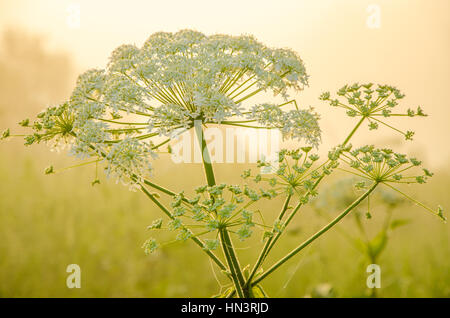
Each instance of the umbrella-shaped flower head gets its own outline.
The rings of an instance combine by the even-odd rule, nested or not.
[[[114,50],[105,69],[91,69],[80,75],[70,99],[62,106],[46,110],[32,126],[36,132],[27,139],[28,143],[58,139],[70,144],[72,153],[85,157],[100,156],[112,166],[107,171],[124,172],[128,170],[139,175],[149,167],[146,157],[180,131],[192,128],[194,123],[231,125],[255,128],[280,129],[285,137],[295,138],[305,143],[316,146],[320,140],[320,130],[318,124],[318,115],[311,109],[299,109],[295,100],[288,100],[288,91],[301,91],[308,81],[304,65],[298,54],[291,50],[270,48],[258,42],[251,36],[206,35],[192,30],[183,30],[176,33],[161,32],[151,35],[141,48],[131,45],[123,45]],[[250,98],[264,91],[281,96],[284,100],[278,104],[251,104]],[[166,140],[155,144],[155,139],[165,135]]]

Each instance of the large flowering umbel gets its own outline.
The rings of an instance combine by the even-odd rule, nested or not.
[[[94,157],[107,161],[108,171],[117,174],[120,178],[124,176],[148,174],[149,160],[156,150],[180,132],[193,127],[194,123],[231,125],[240,127],[280,129],[285,137],[294,138],[316,147],[320,140],[320,130],[318,124],[318,115],[311,109],[299,109],[295,100],[287,100],[289,90],[301,90],[307,83],[308,78],[302,61],[296,53],[287,49],[273,49],[263,45],[250,36],[205,35],[191,30],[185,30],[175,33],[155,33],[139,48],[133,45],[122,45],[113,51],[106,69],[91,69],[80,75],[70,99],[60,106],[47,108],[32,125],[28,119],[22,125],[32,127],[35,132],[25,138],[28,145],[37,142],[51,142],[58,146],[69,145],[70,152],[82,158]],[[269,91],[284,98],[281,104],[244,105],[244,101],[263,91]]]
[[[296,53],[287,49],[274,49],[266,47],[250,36],[205,35],[191,30],[184,30],[176,33],[155,33],[145,42],[142,48],[131,45],[120,46],[113,52],[106,70],[92,70],[80,77],[80,89],[71,97],[75,101],[81,101],[82,109],[95,116],[113,113],[120,116],[124,113],[144,116],[150,130],[166,136],[178,128],[192,128],[194,120],[200,120],[204,123],[220,123],[232,125],[241,125],[245,123],[259,124],[266,128],[282,128],[283,133],[316,145],[320,137],[320,132],[317,122],[318,117],[311,110],[293,111],[272,116],[269,125],[260,113],[269,113],[270,109],[252,108],[252,112],[244,111],[243,102],[262,91],[271,91],[276,95],[281,94],[284,98],[288,98],[288,89],[301,90],[307,83],[308,78],[302,61]],[[295,102],[291,101],[278,105],[271,105],[278,108]]]

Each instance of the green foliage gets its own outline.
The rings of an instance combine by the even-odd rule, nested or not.
[[[202,257],[202,252],[195,244],[178,242],[162,243],[171,240],[173,233],[162,230],[145,231],[146,225],[161,217],[157,208],[150,205],[147,199],[139,193],[126,191],[120,186],[101,178],[101,186],[92,188],[89,183],[92,172],[89,166],[67,171],[62,175],[44,176],[41,170],[47,159],[61,166],[69,160],[63,157],[56,161],[52,152],[37,162],[28,150],[7,143],[0,145],[0,174],[2,178],[0,185],[0,278],[0,296],[5,297],[202,297],[218,294],[220,289],[213,277],[211,264]],[[382,286],[381,297],[450,297],[450,278],[447,261],[450,256],[448,227],[408,204],[402,204],[395,210],[393,219],[409,218],[412,222],[391,232],[391,238],[382,256],[383,281],[390,282]],[[360,253],[335,229],[323,240],[287,265],[286,270],[277,271],[261,284],[270,297],[301,297],[312,293],[314,287],[324,282],[331,284],[337,297],[364,297],[366,275],[364,266],[360,262]],[[300,228],[297,234],[287,234],[277,247],[276,254],[282,255],[290,251],[293,243],[299,241],[326,221],[307,207],[289,228]],[[414,193],[415,197],[450,204],[444,190],[450,186],[444,170],[435,171],[436,179],[424,189]],[[66,288],[66,265],[78,263],[82,269],[82,289]],[[249,260],[257,259],[258,250],[246,246],[258,246],[261,237],[255,235],[243,242],[236,240],[235,245],[239,252]],[[382,206],[379,210],[373,199],[373,219],[366,223],[367,229],[375,234],[379,225],[378,219],[385,214]],[[154,236],[161,245],[155,253],[145,256],[141,246],[148,236]],[[277,200],[264,201],[268,220],[276,214]],[[350,216],[342,225],[342,230],[355,233],[354,219]],[[192,169],[187,176],[193,180],[199,180],[201,169]],[[215,270],[222,285],[230,284],[225,274]],[[330,214],[336,213],[341,207],[332,205],[329,210]],[[228,173],[225,166],[218,166],[218,174]],[[167,185],[171,179],[167,175],[160,180]],[[360,209],[364,221],[364,203]],[[235,176],[234,183],[239,182],[239,176]],[[24,192],[34,194],[24,196]]]

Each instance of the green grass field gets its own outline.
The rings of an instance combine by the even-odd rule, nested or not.
[[[216,272],[219,282],[214,277],[212,266],[201,250],[191,242],[166,244],[156,255],[146,256],[141,248],[142,243],[151,235],[145,229],[160,213],[141,193],[129,191],[124,187],[102,177],[102,183],[94,187],[90,185],[95,173],[91,167],[72,169],[60,174],[45,176],[43,171],[50,161],[57,166],[67,165],[69,161],[64,154],[48,154],[45,147],[23,149],[20,139],[0,144],[0,297],[208,297],[218,293],[222,284],[228,283],[222,274]],[[386,250],[379,262],[382,269],[382,287],[378,292],[381,297],[450,297],[449,226],[418,207],[409,204],[394,213],[398,216],[411,219],[412,223],[393,232]],[[333,289],[333,295],[340,297],[359,297],[368,295],[366,284],[366,260],[339,232],[334,229],[282,267],[262,284],[270,297],[302,297],[313,294],[320,284],[329,284]],[[280,247],[268,261],[266,266],[298,244],[324,222],[306,208],[297,218],[294,231],[290,231],[280,242]],[[436,176],[427,185],[406,189],[430,205],[450,206],[448,191],[450,184],[449,174],[444,171],[436,171]],[[169,185],[172,172],[182,176],[174,190],[180,190],[190,184],[196,186],[203,183],[201,165],[175,166],[169,163],[160,166],[155,177],[164,185]],[[242,265],[255,261],[260,247],[260,235],[255,235],[245,249],[237,243]],[[66,266],[74,263],[81,266],[81,289],[66,288]],[[374,208],[372,220],[366,222],[371,230],[377,230],[384,210]],[[233,181],[225,167],[218,165],[217,172],[219,181]],[[350,233],[356,233],[354,223],[345,219],[341,228]],[[268,220],[278,212],[266,205]],[[160,235],[167,241],[174,240],[168,232]],[[330,207],[331,213],[340,212]]]

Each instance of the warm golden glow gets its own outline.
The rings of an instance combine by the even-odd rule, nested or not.
[[[104,67],[112,49],[123,43],[133,43],[140,45],[152,33],[158,31],[175,31],[185,28],[193,28],[205,33],[253,34],[261,41],[273,46],[290,47],[298,51],[304,60],[311,78],[310,87],[297,96],[300,104],[316,106],[322,117],[322,128],[338,131],[323,142],[327,145],[335,144],[345,132],[339,132],[340,122],[345,119],[316,98],[323,90],[334,90],[348,82],[357,81],[376,81],[397,86],[406,94],[405,107],[421,105],[431,116],[417,121],[415,143],[417,148],[405,149],[414,152],[426,148],[426,162],[435,165],[444,165],[450,154],[448,143],[440,141],[449,136],[450,129],[447,123],[449,115],[447,93],[450,82],[450,22],[448,18],[450,2],[446,0],[376,1],[380,8],[381,28],[370,29],[366,23],[371,13],[366,10],[373,1],[364,0],[330,1],[244,1],[231,0],[225,3],[216,1],[127,1],[125,6],[122,2],[98,1],[20,0],[16,1],[3,1],[0,5],[0,29],[19,29],[42,35],[52,48],[57,48],[69,52],[79,71],[93,67]],[[383,130],[363,136],[373,142],[385,136]],[[78,6],[80,10],[79,26],[72,20]]]

